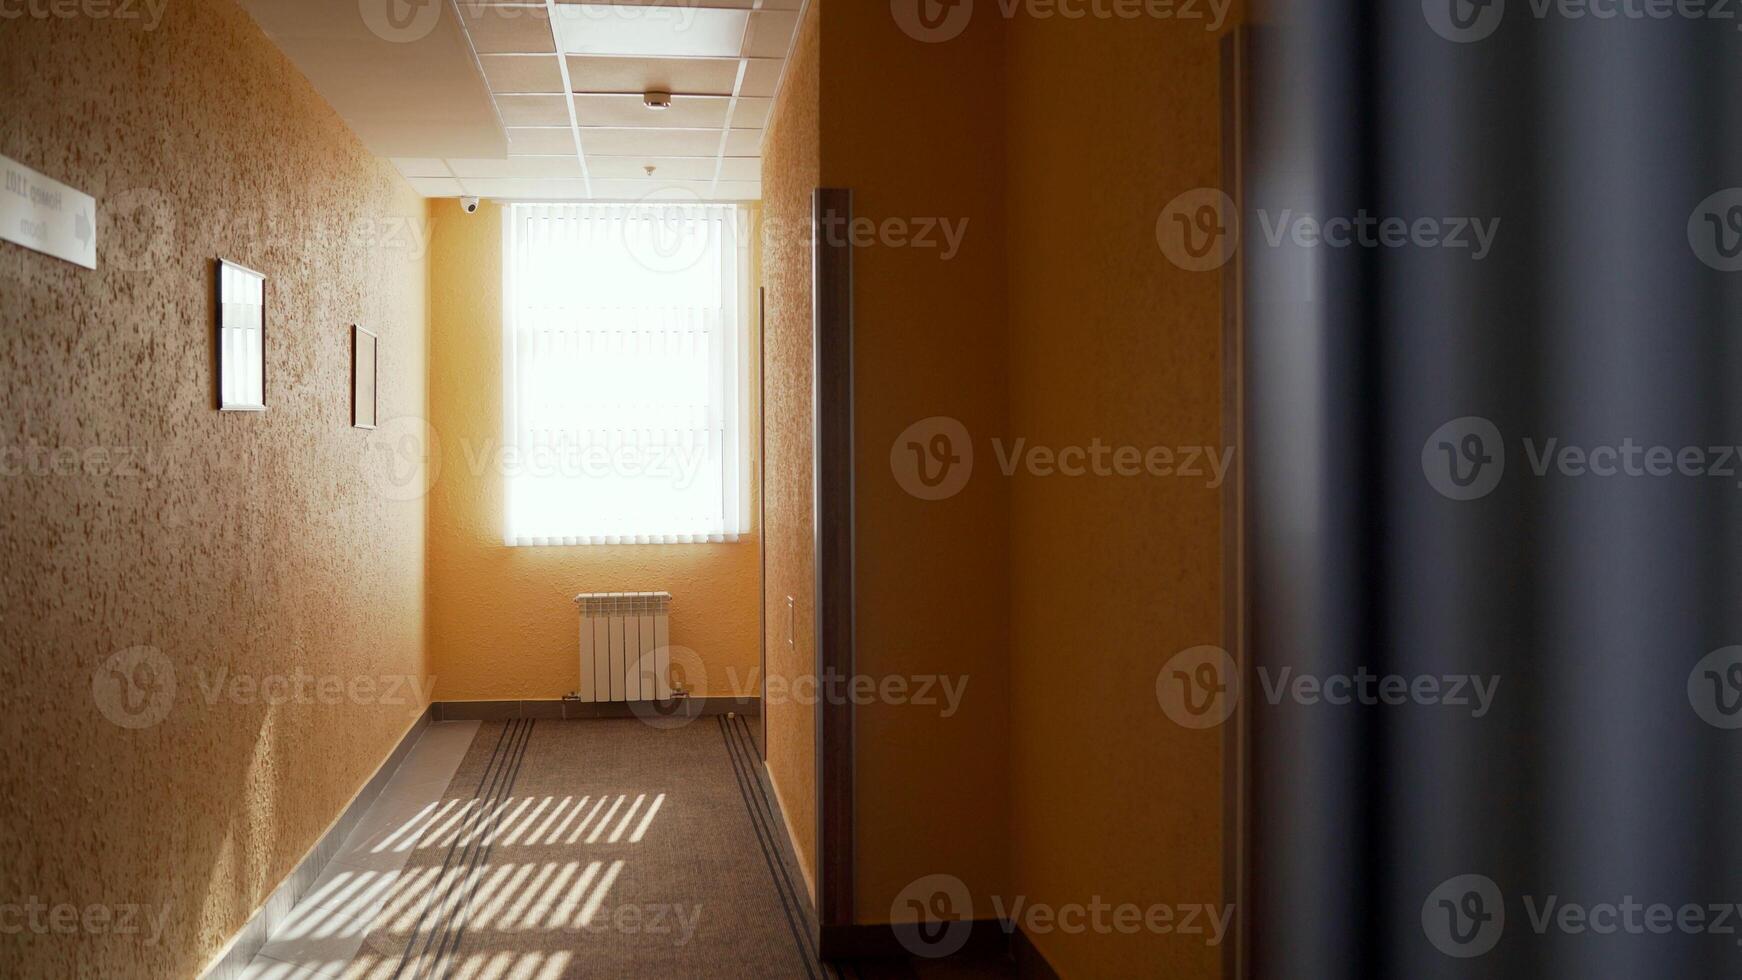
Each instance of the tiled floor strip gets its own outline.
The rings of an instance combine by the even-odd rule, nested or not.
[[[440,800],[478,730],[478,722],[440,722],[429,725],[381,792],[376,801],[289,916],[275,931],[243,973],[244,980],[307,980],[340,976],[363,942],[372,919],[390,893],[414,846],[412,836],[438,821]]]
[[[505,727],[471,801],[460,833],[450,846],[438,874],[443,886],[426,894],[426,900],[412,933],[422,939],[408,944],[392,977],[413,980],[445,977],[459,940],[463,934],[464,921],[501,820],[535,723],[530,720],[514,720]],[[437,908],[436,917],[424,926],[432,905]]]
[[[778,892],[788,925],[811,978],[825,975],[815,944],[815,931],[806,912],[809,901],[793,880],[783,853],[787,843],[784,824],[777,822],[757,774],[760,765],[757,752],[742,716],[718,717],[718,724],[724,741],[765,862]]]

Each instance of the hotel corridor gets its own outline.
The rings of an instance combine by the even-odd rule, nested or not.
[[[1742,2],[1677,0],[0,0],[0,980],[1370,980],[1733,980],[1742,973],[1742,476],[1742,137],[1726,106],[1742,99]]]

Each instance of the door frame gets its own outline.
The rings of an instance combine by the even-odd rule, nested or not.
[[[1248,601],[1250,590],[1247,530],[1249,525],[1246,486],[1246,322],[1244,305],[1245,251],[1238,246],[1222,269],[1222,431],[1232,462],[1223,490],[1222,514],[1223,562],[1223,647],[1231,657],[1239,680],[1235,690],[1253,690],[1249,656]],[[1251,799],[1249,698],[1240,698],[1223,731],[1223,899],[1232,909],[1232,939],[1223,958],[1223,977],[1233,980],[1246,976],[1250,963],[1250,925],[1247,913],[1251,871],[1250,822]],[[1244,168],[1249,117],[1250,31],[1238,25],[1223,37],[1220,46],[1221,180],[1224,193],[1232,200],[1236,224],[1245,217]]]
[[[759,756],[765,767],[768,759],[767,696],[768,605],[767,452],[767,411],[766,286],[757,286],[757,416],[757,535],[759,555],[759,585],[760,593],[759,616],[760,633],[758,702]]]
[[[829,230],[851,227],[854,199],[849,189],[824,187],[815,190],[812,203],[813,391],[813,524],[815,555],[815,658],[817,689],[816,724],[817,887],[819,932],[854,924],[856,846],[854,824],[854,708],[851,698],[827,696],[835,683],[847,683],[855,671],[855,503],[853,337],[853,260],[850,242]]]

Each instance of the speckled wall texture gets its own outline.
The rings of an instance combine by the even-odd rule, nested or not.
[[[808,231],[813,190],[820,184],[818,109],[820,0],[812,0],[772,115],[764,148],[764,232],[763,274],[766,293],[766,432],[768,475],[766,492],[768,672],[791,687],[792,681],[815,674],[812,412],[812,257]],[[767,766],[788,823],[799,861],[815,896],[815,711],[810,705],[788,702],[765,705],[768,734]]]
[[[663,590],[673,593],[670,640],[693,693],[703,695],[757,694],[760,686],[759,543],[753,533],[731,543],[549,547],[511,547],[504,545],[505,483],[499,448],[502,440],[502,210],[487,202],[477,214],[465,215],[454,200],[432,201],[430,423],[441,463],[433,473],[428,526],[430,637],[437,700],[558,699],[579,685],[578,612],[571,599],[579,592]]]
[[[100,5],[111,17],[22,15],[0,21],[0,152],[98,198],[98,269],[93,271],[0,243],[0,737],[13,754],[0,769],[0,903],[19,906],[27,927],[0,940],[0,976],[186,977],[196,973],[298,861],[392,749],[422,706],[424,502],[376,465],[402,448],[349,426],[349,324],[359,321],[380,334],[381,418],[425,414],[426,323],[425,207],[384,162],[375,159],[231,0],[180,0],[166,4]],[[268,412],[223,415],[213,409],[213,258],[239,260],[269,275]]]

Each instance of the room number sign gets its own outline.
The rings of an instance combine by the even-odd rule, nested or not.
[[[54,180],[7,157],[0,157],[0,238],[91,269],[96,269],[96,222],[94,198]]]

